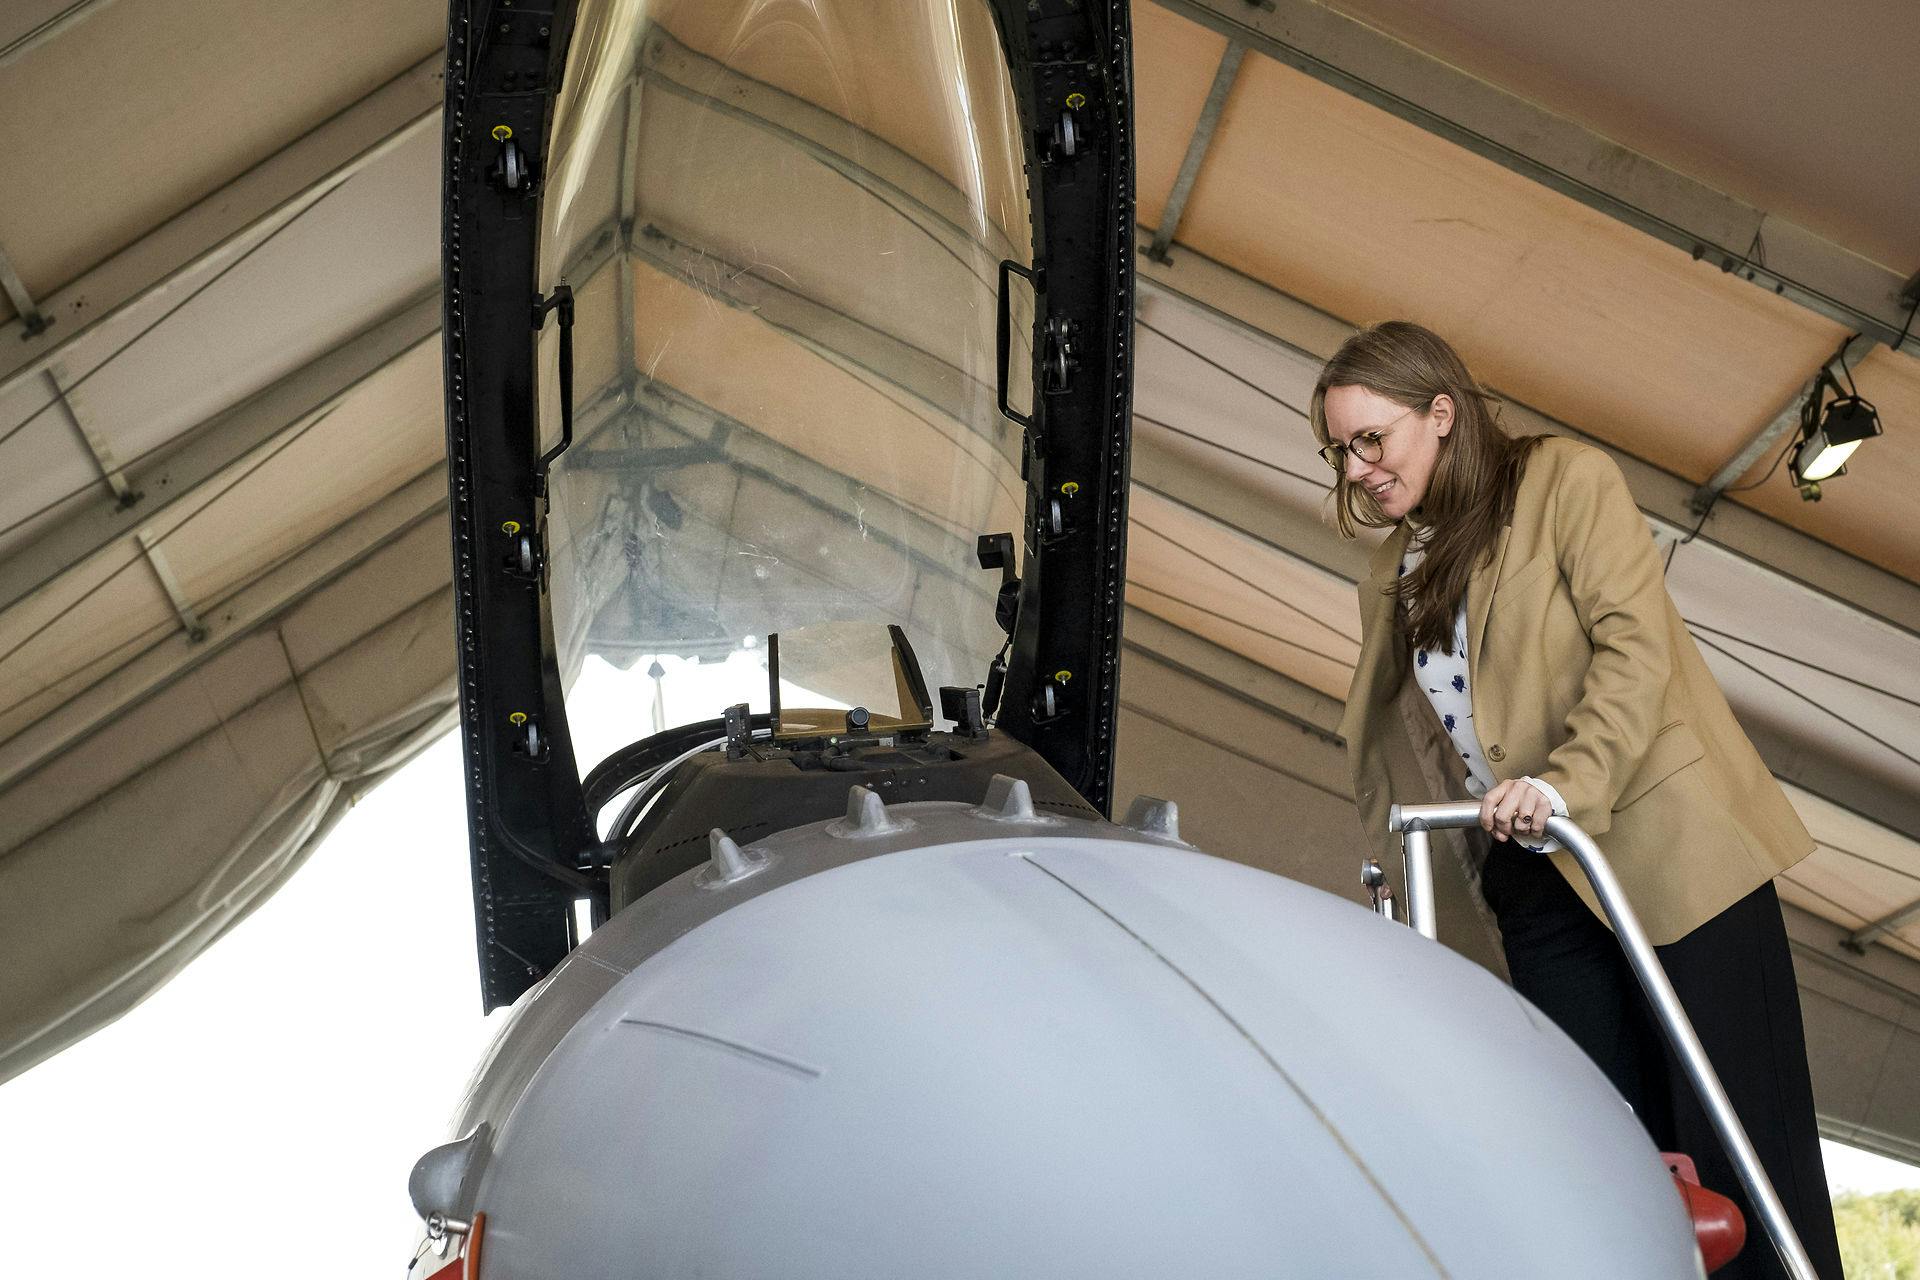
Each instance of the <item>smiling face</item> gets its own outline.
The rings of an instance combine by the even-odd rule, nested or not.
[[[1330,443],[1347,446],[1356,436],[1380,433],[1380,459],[1368,463],[1350,449],[1345,455],[1344,476],[1374,496],[1384,515],[1398,522],[1422,503],[1433,475],[1443,439],[1452,430],[1454,410],[1452,397],[1442,393],[1422,413],[1359,385],[1329,386],[1324,395],[1324,419]]]

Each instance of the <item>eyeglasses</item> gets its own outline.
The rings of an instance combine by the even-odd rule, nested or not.
[[[1344,472],[1347,454],[1351,453],[1367,464],[1378,462],[1383,455],[1383,439],[1388,432],[1407,417],[1423,410],[1418,406],[1408,410],[1380,428],[1356,434],[1347,444],[1329,444],[1319,449],[1319,454],[1335,472]]]

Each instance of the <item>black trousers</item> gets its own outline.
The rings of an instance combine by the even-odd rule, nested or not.
[[[1494,840],[1483,875],[1484,894],[1499,923],[1513,986],[1555,1021],[1597,1063],[1634,1109],[1659,1149],[1692,1156],[1704,1186],[1735,1199],[1747,1221],[1747,1245],[1713,1280],[1772,1280],[1786,1275],[1697,1096],[1665,1043],[1614,934],[1587,908],[1548,859]],[[1839,1250],[1819,1145],[1798,995],[1778,900],[1770,882],[1657,953],[1815,1267],[1823,1278],[1842,1280]]]

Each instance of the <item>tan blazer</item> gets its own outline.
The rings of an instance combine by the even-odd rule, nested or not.
[[[1474,727],[1496,778],[1539,777],[1560,791],[1574,820],[1597,839],[1656,945],[1675,941],[1813,851],[1812,839],[1734,717],[1666,591],[1662,562],[1619,469],[1603,451],[1555,437],[1535,448],[1518,490],[1513,515],[1488,560],[1469,579],[1466,604]],[[1363,641],[1342,722],[1359,814],[1385,865],[1399,854],[1386,823],[1390,803],[1466,797],[1434,794],[1463,776],[1423,692],[1411,680],[1407,646],[1394,625],[1389,589],[1410,533],[1404,522],[1376,550],[1360,590]],[[1598,905],[1571,855],[1556,852],[1551,859],[1597,915]]]

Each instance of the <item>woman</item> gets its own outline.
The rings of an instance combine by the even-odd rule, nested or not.
[[[1601,844],[1649,934],[1817,1268],[1840,1280],[1838,1251],[1818,1143],[1795,983],[1772,878],[1813,850],[1812,839],[1737,724],[1670,599],[1651,536],[1615,464],[1602,451],[1559,437],[1508,438],[1497,426],[1487,396],[1443,338],[1398,320],[1355,333],[1323,368],[1311,400],[1311,423],[1338,478],[1333,495],[1340,533],[1352,538],[1356,525],[1392,528],[1360,586],[1363,640],[1343,723],[1361,820],[1384,840],[1390,802],[1447,798],[1450,786],[1478,796],[1488,841],[1476,882],[1499,928],[1513,984],[1580,1044],[1628,1099],[1660,1149],[1693,1155],[1705,1185],[1737,1199],[1750,1224],[1748,1247],[1716,1277],[1784,1275],[1705,1114],[1649,1016],[1636,982],[1577,865],[1542,836],[1549,815],[1569,815]]]

